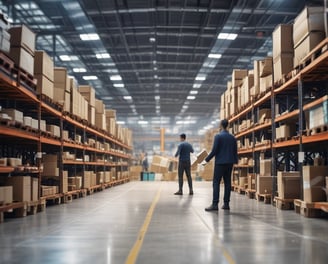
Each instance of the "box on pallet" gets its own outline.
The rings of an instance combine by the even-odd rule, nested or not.
[[[44,154],[42,158],[43,162],[43,169],[42,176],[59,176],[58,160],[57,162],[57,160],[58,158],[56,154]]]
[[[31,201],[31,177],[29,176],[13,176],[11,177],[6,177],[5,180],[5,185],[12,186],[13,188],[13,201],[19,201],[17,202],[27,201]]]
[[[274,30],[272,34],[273,48],[273,59],[283,55],[290,55],[293,57],[294,50],[293,41],[293,25],[291,24],[279,24]]]
[[[22,47],[32,55],[34,54],[35,50],[35,33],[28,28],[27,26],[23,25],[22,26],[12,27],[9,30],[11,37],[10,39],[11,47]],[[33,70],[32,73],[33,75]]]
[[[271,175],[271,159],[263,159],[261,160],[260,161],[260,175],[263,176],[267,175]]]
[[[53,82],[48,79],[48,78],[44,76],[39,74],[35,74],[34,76],[37,80],[37,91],[36,89],[37,94],[43,94],[47,96],[51,99],[53,100],[54,96],[54,86]]]
[[[324,15],[324,9],[321,5],[316,7],[305,7],[299,15],[295,18],[293,26],[293,37],[294,47],[298,46],[300,42],[306,38],[310,32],[324,32],[325,30]]]
[[[55,81],[54,80],[54,64],[52,59],[45,51],[41,51],[37,50],[34,55],[34,74],[41,75],[45,77],[51,82]]]
[[[95,91],[93,87],[89,85],[80,85],[78,88],[78,89],[80,93],[88,102],[90,106],[95,107],[95,99],[96,101],[95,95]]]
[[[38,199],[38,178],[36,178],[32,177],[31,180],[31,200],[33,201],[37,201]]]
[[[34,57],[27,51],[24,48],[20,47],[11,47],[9,56],[17,65],[28,73],[32,75],[34,74]]]
[[[284,75],[286,75],[292,71],[293,70],[294,62],[294,55],[292,54],[283,54],[274,58],[273,69],[274,67],[274,83],[275,83],[282,80]]]
[[[253,173],[249,173],[247,179],[248,177],[248,181],[247,184],[248,182],[248,187],[246,188],[253,190],[255,190],[256,182],[256,175]]]
[[[0,186],[0,204],[9,204],[13,202],[13,186]]]
[[[262,194],[271,194],[272,192],[272,181],[273,177],[269,176],[263,176],[257,175],[256,189],[257,193]]]
[[[23,123],[24,121],[23,116],[23,112],[19,111],[15,109],[3,109],[2,108],[1,113],[4,113],[8,115],[11,119],[12,120],[17,121],[15,122]]]
[[[277,183],[278,197],[279,197],[283,199],[299,199],[300,197],[301,185],[299,172],[284,172],[278,171],[277,176]]]
[[[272,57],[267,57],[262,60],[259,61],[259,74],[260,78],[262,78],[272,74]]]
[[[325,177],[327,176],[328,170],[328,166],[303,166],[303,200],[306,202],[313,202],[326,201],[326,194],[323,188],[325,185]]]
[[[96,115],[97,113],[100,114],[105,114],[105,105],[104,105],[102,100],[95,99],[95,105]]]

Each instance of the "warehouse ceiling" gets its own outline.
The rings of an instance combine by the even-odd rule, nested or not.
[[[287,0],[234,0],[230,1],[212,0],[54,0],[25,1],[2,0],[0,3],[4,12],[10,16],[14,24],[26,23],[37,35],[37,48],[47,51],[54,59],[56,66],[65,66],[80,84],[91,84],[96,90],[96,97],[103,100],[108,108],[117,109],[117,120],[134,131],[134,138],[160,134],[157,129],[165,127],[167,135],[177,136],[181,131],[193,136],[204,135],[204,130],[216,126],[219,118],[220,96],[225,89],[233,68],[252,69],[254,59],[260,59],[270,54],[272,47],[271,33],[279,23],[292,23],[297,14],[307,5],[323,5],[323,1]]]

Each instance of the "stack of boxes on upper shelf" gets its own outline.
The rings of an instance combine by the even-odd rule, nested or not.
[[[64,113],[69,113],[83,120],[86,120],[91,125],[99,128],[128,145],[132,146],[132,135],[130,131],[116,123],[116,119],[115,110],[110,109],[106,109],[102,101],[95,98],[95,91],[93,87],[88,85],[79,85],[74,78],[69,76],[67,68],[55,68],[52,60],[45,51],[35,51],[35,35],[26,25],[9,28],[9,37],[7,31],[8,26],[4,23],[3,19],[0,19],[0,29],[1,43],[1,50],[9,53],[9,56],[20,69],[33,76],[37,81],[36,94],[46,96],[45,102],[49,100],[59,104],[62,106]],[[10,110],[2,110],[2,113],[9,115],[4,118],[10,118],[20,123],[24,123],[23,113],[11,108]],[[46,126],[44,121],[42,121],[41,130],[50,132],[59,138],[59,127],[51,124]],[[38,129],[38,120],[31,120],[33,128]],[[7,42],[10,38],[10,49],[7,48]],[[30,123],[27,121],[27,127]]]
[[[4,15],[0,9],[0,51],[2,51],[6,53],[9,53],[10,51],[10,35],[8,31],[10,26],[8,19],[5,14]]]
[[[296,18],[293,25],[288,25],[282,24],[277,26],[272,35],[273,41],[273,48],[272,57],[263,58],[263,60],[254,60],[254,70],[234,69],[232,73],[232,80],[227,83],[227,90],[222,94],[221,98],[220,119],[233,117],[251,103],[258,99],[267,91],[271,88],[273,83],[279,85],[287,75],[291,73],[294,68],[301,64],[310,51],[325,38],[324,27],[324,11],[323,7],[306,7]],[[272,75],[275,78],[272,80]]]

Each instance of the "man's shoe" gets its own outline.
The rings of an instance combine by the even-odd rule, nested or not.
[[[176,191],[178,192],[174,193],[174,195],[183,195],[182,191]]]
[[[227,204],[223,205],[221,209],[226,210],[230,210],[230,209],[229,205],[225,205]]]
[[[194,193],[195,192],[191,191],[190,190],[189,195],[193,195]]]
[[[218,207],[216,206],[210,205],[212,206],[210,206],[206,208],[205,207],[205,211],[218,211]]]

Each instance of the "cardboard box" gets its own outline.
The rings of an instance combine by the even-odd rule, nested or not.
[[[70,87],[71,87],[70,83],[70,79],[66,68],[59,67],[55,67],[54,70],[54,86],[57,88],[63,89],[65,91],[70,92]]]
[[[325,185],[325,178],[328,173],[328,166],[303,166],[303,200],[306,202],[313,202],[326,201],[326,194],[323,188]]]
[[[300,197],[301,185],[300,176],[299,172],[284,172],[278,171],[277,173],[278,197],[279,197],[283,199],[299,199]]]
[[[37,79],[37,91],[36,89],[37,94],[43,94],[47,96],[51,99],[54,99],[54,86],[53,82],[48,79],[48,78],[44,76],[39,74],[35,74],[34,77],[35,78]]]
[[[259,89],[261,93],[264,92],[266,92],[271,86],[272,88],[272,74],[270,75],[265,76],[267,77],[261,77],[260,80],[260,87]]]
[[[257,193],[262,194],[271,194],[272,192],[272,183],[273,177],[269,176],[263,176],[257,175],[257,180],[256,189]]]
[[[248,178],[246,177],[239,177],[239,187],[244,188],[245,188],[245,184],[249,183],[248,182]]]
[[[271,175],[271,159],[263,159],[265,160],[260,160],[260,176],[266,176]]]
[[[13,202],[13,186],[0,186],[0,203],[7,204],[9,204]]]
[[[53,82],[54,80],[54,64],[51,57],[44,51],[35,51],[34,56],[34,74],[38,75],[42,75],[47,78],[50,82]]]
[[[283,76],[288,74],[289,73],[293,70],[294,56],[293,54],[283,54],[274,58],[274,62],[273,66],[274,70],[274,83],[275,83],[283,79]]]
[[[44,154],[42,158],[43,162],[43,169],[42,176],[59,176],[59,171],[57,159],[58,159],[57,155],[49,154]]]
[[[11,120],[18,121],[16,122],[23,123],[24,121],[23,116],[23,112],[19,111],[15,109],[3,109],[2,108],[1,113],[3,113],[7,114],[10,118],[11,116]]]
[[[7,161],[8,166],[14,167],[21,166],[22,164],[22,159],[20,158],[13,158],[9,157],[8,156]]]
[[[3,166],[1,167],[6,166],[7,166],[7,159],[5,156],[4,158],[0,158],[0,166]]]
[[[272,74],[272,64],[273,60],[272,57],[268,57],[263,60],[260,60],[259,63],[259,72],[260,78],[265,77]]]
[[[271,117],[271,109],[265,108],[261,109],[259,111],[259,116],[258,123],[261,124],[265,122],[265,119],[270,119]]]
[[[92,107],[95,107],[95,91],[93,87],[88,85],[80,85],[78,88],[78,89],[81,94],[88,102]]]
[[[101,129],[106,130],[106,118],[105,114],[97,113],[95,115],[95,123],[96,127],[100,128]]]
[[[98,185],[104,183],[104,177],[105,179],[104,174],[104,172],[97,172],[96,177],[96,185]]]
[[[255,190],[256,184],[256,175],[252,173],[253,174],[249,173],[247,179],[248,177],[248,183],[247,181],[248,185],[248,187],[246,188],[253,190]]]
[[[23,122],[24,126],[32,127],[32,117],[24,116],[23,118]]]
[[[95,99],[95,105],[96,115],[97,113],[101,114],[105,114],[105,105],[104,105],[102,100]]]
[[[48,124],[46,126],[48,132],[49,132],[53,135],[57,137],[60,137],[60,127],[56,125],[52,125]]]
[[[27,51],[23,48],[17,47],[19,48],[13,47],[11,47],[9,56],[17,65],[28,73],[32,75],[34,74],[34,57]]]
[[[27,26],[23,25],[22,26],[12,27],[9,30],[11,37],[10,39],[11,47],[23,47],[28,52],[32,55],[34,55],[35,49],[35,33],[28,28]],[[31,74],[33,75],[33,70]]]
[[[33,201],[37,201],[39,200],[38,189],[38,178],[36,178],[32,177],[31,180],[31,200]]]
[[[293,26],[293,37],[294,45],[295,47],[299,45],[308,34],[310,32],[324,32],[325,30],[324,17],[324,10],[323,6],[319,6],[321,7],[305,7],[301,13],[295,18]]]
[[[92,178],[91,180],[92,171],[84,171],[83,177],[82,181],[83,179],[83,182],[82,187],[85,188],[89,188],[92,186],[91,183]]]
[[[106,118],[112,118],[116,119],[116,110],[112,109],[107,109],[105,110]]]
[[[95,107],[94,107],[90,105],[88,105],[89,110],[88,113],[88,121],[91,125],[95,125]]]
[[[291,24],[279,24],[275,29],[273,32],[272,36],[273,44],[273,57],[275,60],[278,56],[287,55],[288,55],[292,57],[294,52],[293,37],[293,25]]]
[[[10,50],[10,35],[7,31],[0,27],[0,50],[8,54],[9,54]]]
[[[296,46],[294,52],[294,67],[298,66],[303,59],[308,55],[310,51],[316,47],[325,37],[325,33],[323,32],[310,32],[309,35]]]
[[[16,201],[20,202],[25,201],[31,201],[31,177],[29,176],[14,176],[12,177],[7,177],[5,181],[6,185],[12,186],[13,188],[13,200]]]

